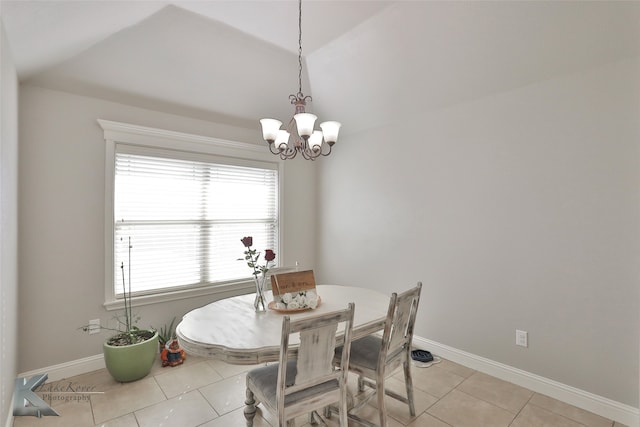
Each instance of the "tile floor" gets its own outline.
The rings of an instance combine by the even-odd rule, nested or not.
[[[115,382],[104,369],[53,383],[43,385],[39,393],[59,413],[59,417],[15,417],[14,427],[90,427],[94,426],[115,427],[241,427],[245,425],[243,413],[245,390],[245,372],[252,367],[229,365],[219,361],[188,357],[183,366],[162,368],[158,362],[149,376],[136,382],[125,384]],[[414,389],[416,401],[416,417],[410,418],[407,406],[387,397],[390,427],[610,427],[624,427],[618,423],[446,360],[427,368],[413,367]],[[268,427],[276,425],[273,417],[259,409],[254,422],[255,427]],[[402,374],[397,374],[386,381],[390,388],[403,390]],[[358,415],[375,421],[376,407],[366,405]],[[54,394],[47,391],[69,391],[71,389],[96,394]],[[337,427],[337,416],[325,421],[329,427]],[[307,418],[297,420],[298,427],[307,424]],[[350,388],[355,391],[355,381],[350,380]]]

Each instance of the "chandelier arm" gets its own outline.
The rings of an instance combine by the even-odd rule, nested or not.
[[[275,152],[274,149],[275,144],[273,143],[268,143],[269,147],[271,153],[275,155],[279,155],[280,153],[280,152],[277,148]]]
[[[287,149],[280,152],[280,158],[283,160],[287,160],[292,159],[296,157],[297,151],[295,148],[292,148],[288,147]]]
[[[288,145],[286,149],[282,149],[276,148],[274,143],[269,143],[269,148],[271,153],[275,155],[279,155],[282,160],[292,159],[296,156],[297,152],[296,148],[288,147]]]
[[[297,152],[296,148],[289,145],[288,145],[283,149],[279,149],[279,152],[276,154],[280,154],[279,155],[282,160],[292,159],[296,156]]]
[[[322,153],[321,154],[321,150],[315,150],[311,149],[308,145],[301,149],[303,156],[306,160],[314,160],[319,157]]]
[[[302,155],[305,160],[315,160],[315,158],[309,155],[309,154],[308,150],[304,150],[302,149],[300,150]]]
[[[303,141],[303,144],[301,148],[303,153],[307,155],[304,157],[310,160],[314,160],[316,156],[315,156],[313,151],[311,148],[311,147],[307,141]]]
[[[301,144],[298,148],[302,155],[305,160],[313,160],[313,158],[311,155],[309,147],[306,141],[302,140]]]
[[[324,147],[324,145],[328,145],[328,148],[329,146],[328,152],[325,153],[321,153],[322,156],[327,156],[331,154],[332,146],[333,145],[327,144],[323,144]]]

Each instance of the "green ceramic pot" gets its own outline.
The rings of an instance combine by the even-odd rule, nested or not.
[[[103,345],[103,350],[105,362],[107,369],[116,381],[121,382],[131,382],[145,377],[150,371],[156,359],[158,352],[158,335],[157,331],[148,331],[151,338],[136,344],[120,346],[109,345],[106,341]]]

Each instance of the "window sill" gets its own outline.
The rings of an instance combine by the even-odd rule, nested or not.
[[[255,286],[252,281],[237,282],[219,285],[179,290],[168,292],[149,295],[134,296],[131,300],[133,307],[163,303],[184,299],[193,298],[210,295],[214,295],[220,299],[243,294],[255,291]],[[124,309],[124,300],[120,299],[106,301],[103,305],[107,311],[111,311]]]

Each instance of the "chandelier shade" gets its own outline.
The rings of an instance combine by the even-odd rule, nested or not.
[[[314,128],[315,121],[317,120],[317,116],[309,113],[300,113],[293,116],[296,122],[298,135],[306,140],[310,137],[313,132]]]
[[[313,129],[318,116],[305,112],[306,102],[312,100],[311,96],[305,96],[302,92],[302,9],[301,0],[298,0],[299,8],[298,23],[299,29],[298,78],[299,84],[297,94],[289,95],[290,103],[295,106],[295,113],[288,123],[285,129],[281,129],[283,123],[277,119],[265,118],[260,120],[262,128],[263,139],[268,143],[270,151],[275,155],[279,155],[282,160],[293,159],[299,152],[306,160],[314,160],[320,156],[328,156],[331,152],[331,148],[337,141],[339,131],[341,124],[335,121],[327,121],[320,124],[321,131]]]
[[[322,131],[324,139],[328,144],[333,145],[337,141],[339,130],[341,126],[341,123],[334,121],[327,121],[320,124]]]
[[[282,124],[279,120],[271,119],[261,119],[260,122],[262,126],[263,136],[264,140],[270,143],[274,142],[277,138],[278,133],[280,128]]]

